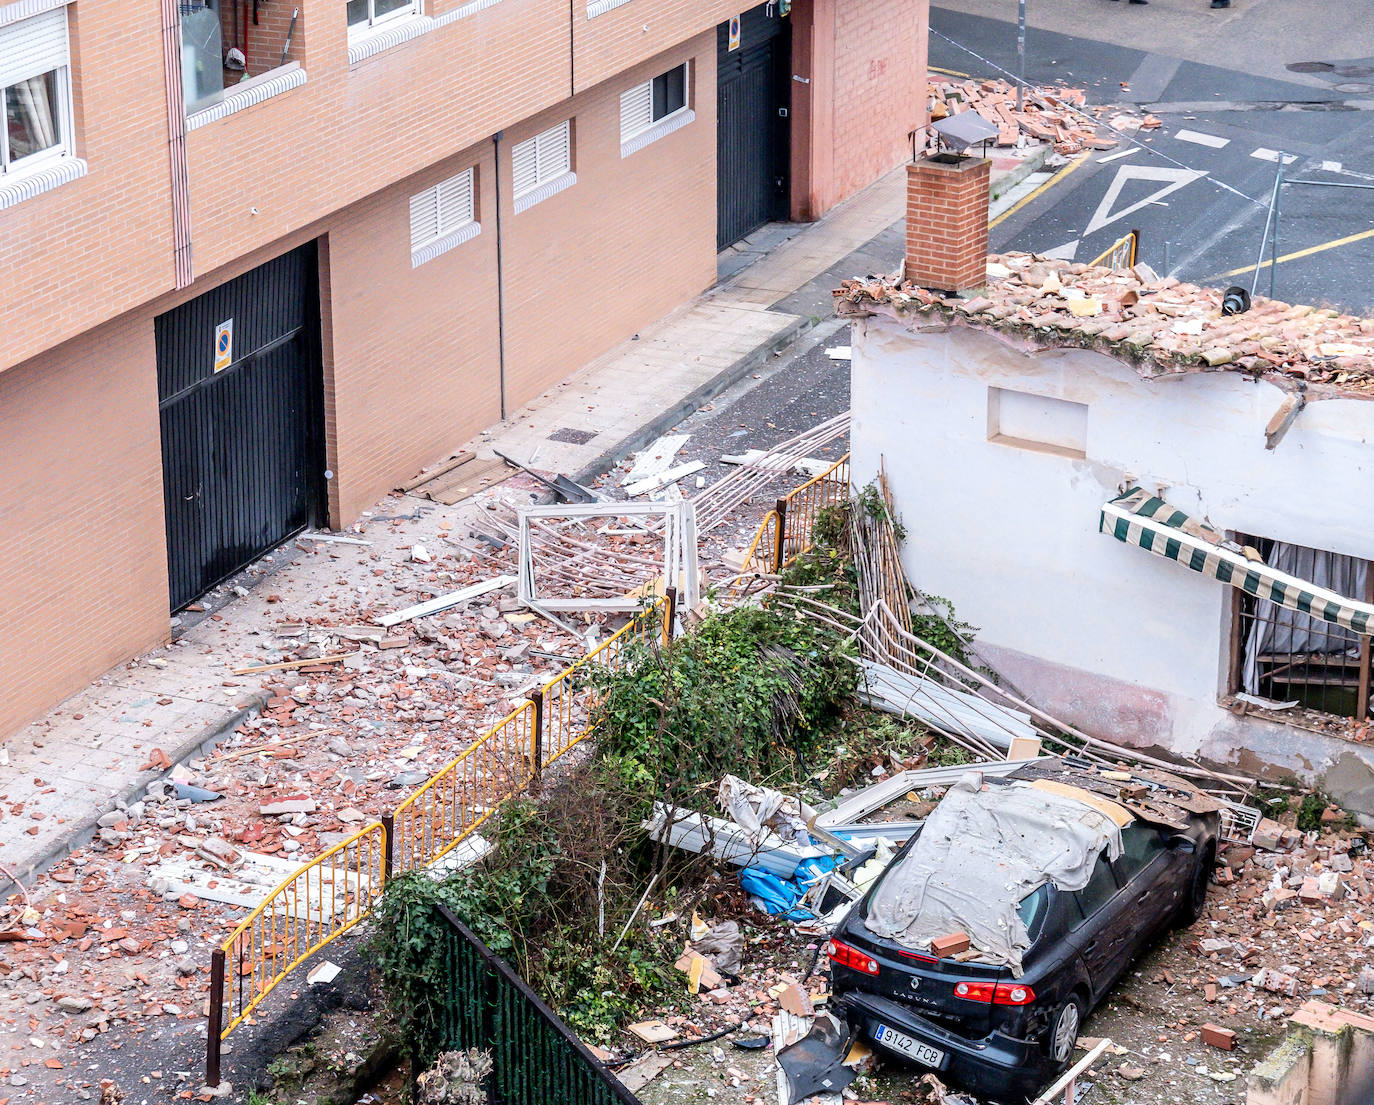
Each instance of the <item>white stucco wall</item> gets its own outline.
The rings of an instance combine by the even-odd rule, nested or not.
[[[1099,508],[1126,486],[1138,483],[1215,526],[1374,560],[1374,401],[1323,400],[1307,406],[1274,452],[1265,449],[1264,427],[1286,396],[1275,386],[1226,371],[1144,382],[1129,365],[1083,349],[1025,352],[994,335],[959,327],[911,331],[887,319],[855,321],[852,338],[853,473],[861,485],[884,465],[909,536],[903,554],[908,571],[924,590],[950,598],[1022,687],[1100,735],[1243,763],[1241,742],[1284,743],[1281,726],[1268,738],[1242,734],[1235,717],[1216,705],[1224,686],[1229,602],[1227,587],[1098,532]],[[1088,407],[1085,458],[989,442],[988,387],[1008,388],[1083,404]],[[1323,747],[1295,753],[1297,769],[1312,775],[1342,750]]]

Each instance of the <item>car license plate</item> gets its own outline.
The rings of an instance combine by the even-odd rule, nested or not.
[[[924,1065],[937,1069],[945,1058],[945,1052],[920,1042],[887,1026],[879,1024],[874,1033],[875,1040],[895,1050]]]

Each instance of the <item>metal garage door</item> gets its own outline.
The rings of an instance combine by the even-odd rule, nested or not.
[[[155,327],[157,354],[171,608],[178,609],[319,517],[323,496],[322,436],[317,253],[313,242],[263,265],[157,318]]]
[[[737,47],[733,49],[730,23],[718,27],[718,249],[724,249],[767,222],[789,218],[789,120],[786,113],[790,100],[790,19],[778,16],[776,5],[768,4],[741,15]]]

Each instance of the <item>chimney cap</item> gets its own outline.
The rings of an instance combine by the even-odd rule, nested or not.
[[[999,133],[999,127],[985,119],[975,111],[970,110],[952,115],[931,124],[946,145],[957,151],[963,151],[973,144],[995,138]]]

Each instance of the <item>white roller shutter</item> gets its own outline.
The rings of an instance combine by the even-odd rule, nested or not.
[[[647,81],[622,93],[620,123],[621,141],[624,142],[649,128],[653,122],[653,81]]]
[[[41,15],[0,26],[0,86],[6,86],[68,65],[67,11],[65,7],[58,7]]]

